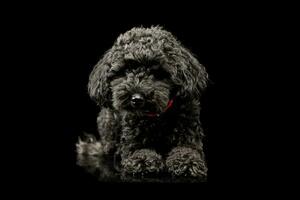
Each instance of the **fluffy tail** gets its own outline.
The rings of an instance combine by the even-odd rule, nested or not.
[[[103,147],[100,141],[97,141],[97,140],[94,135],[88,134],[85,133],[83,138],[78,137],[78,141],[76,145],[76,150],[78,154],[91,155],[102,155],[103,153]]]

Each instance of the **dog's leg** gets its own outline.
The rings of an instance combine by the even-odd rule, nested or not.
[[[124,157],[122,160],[123,173],[134,176],[135,177],[155,177],[158,173],[162,171],[164,167],[162,156],[158,154],[153,150],[147,149],[140,149],[135,151],[126,158]]]
[[[119,128],[118,115],[112,111],[113,110],[107,108],[103,108],[99,114],[98,118],[97,119],[98,131],[100,135],[100,138],[103,149],[104,154],[110,154],[115,150],[117,141],[119,140],[118,137]]]
[[[161,155],[158,154],[155,150],[146,148],[144,145],[147,139],[141,131],[140,127],[136,125],[134,117],[130,117],[128,118],[124,117],[122,122],[123,126],[123,130],[120,143],[121,161],[122,168],[123,170],[123,174],[129,175],[137,177],[141,176],[144,177],[153,177],[164,169],[164,163]]]
[[[199,117],[200,111],[199,104],[194,102],[194,106],[190,106],[183,109],[174,129],[172,141],[173,147],[169,153],[167,157],[166,162],[167,170],[175,177],[194,177],[198,178],[205,179],[207,175],[207,168],[204,160],[203,146],[202,142],[203,134]],[[189,105],[193,105],[192,101]]]
[[[196,150],[192,148],[188,147],[176,147],[171,150],[166,160],[166,165],[168,169],[169,172],[175,177],[192,177],[199,178],[203,180],[206,178],[207,174],[207,169],[203,158],[202,158],[200,153]]]

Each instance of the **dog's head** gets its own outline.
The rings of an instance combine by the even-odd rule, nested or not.
[[[112,47],[95,66],[90,76],[88,88],[90,96],[101,106],[107,107],[111,106],[118,110],[138,111],[149,112],[163,112],[172,99],[177,96],[185,97],[188,96],[197,99],[206,86],[208,76],[205,69],[189,51],[181,45],[171,33],[162,29],[161,27],[153,27],[149,28],[134,28],[119,36]]]

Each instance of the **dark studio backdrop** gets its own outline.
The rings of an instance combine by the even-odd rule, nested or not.
[[[87,91],[87,85],[90,72],[106,50],[110,48],[119,34],[124,32],[135,26],[143,26],[160,25],[172,33],[189,49],[195,54],[198,59],[206,68],[210,78],[210,82],[202,100],[202,111],[201,118],[206,136],[204,143],[209,171],[208,181],[214,177],[213,155],[216,142],[213,138],[218,137],[224,132],[223,127],[226,119],[222,119],[224,109],[222,109],[230,92],[224,90],[223,80],[229,81],[224,76],[231,70],[230,63],[234,57],[225,46],[229,44],[231,39],[233,38],[230,19],[221,17],[213,11],[209,12],[198,7],[196,12],[186,12],[184,17],[173,11],[166,12],[162,10],[151,16],[147,13],[139,12],[136,17],[133,13],[129,16],[121,14],[117,17],[94,12],[82,12],[78,10],[57,8],[53,10],[45,8],[19,16],[8,24],[12,31],[11,37],[17,47],[19,59],[12,63],[18,66],[19,72],[16,76],[20,77],[22,83],[20,92],[23,99],[20,111],[26,131],[19,134],[20,142],[27,156],[21,156],[20,162],[24,164],[25,174],[17,169],[16,176],[27,177],[17,182],[25,183],[27,179],[32,179],[35,185],[51,183],[53,187],[59,186],[63,188],[67,185],[74,188],[97,186],[98,182],[96,177],[88,173],[82,168],[76,165],[75,143],[83,133],[97,134],[96,127],[96,119],[99,109],[89,97]]]

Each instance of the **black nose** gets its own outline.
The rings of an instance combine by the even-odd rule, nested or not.
[[[142,95],[140,94],[133,94],[131,100],[131,105],[134,107],[142,107],[144,104],[144,99]]]

